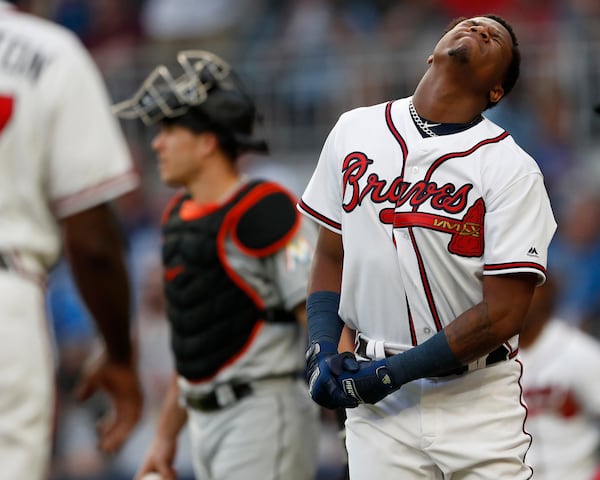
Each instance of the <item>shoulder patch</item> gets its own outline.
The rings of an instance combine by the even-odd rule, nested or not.
[[[241,210],[233,231],[234,240],[247,254],[260,257],[270,255],[284,246],[296,232],[300,221],[299,215],[295,206],[295,200],[293,196],[280,186],[272,182],[265,182],[259,184],[254,188],[243,198],[238,206]]]

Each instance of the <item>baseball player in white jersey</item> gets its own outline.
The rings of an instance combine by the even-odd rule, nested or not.
[[[161,179],[168,185],[181,187],[165,210],[162,220],[164,280],[175,372],[158,421],[155,438],[136,478],[140,480],[146,473],[158,472],[163,480],[176,480],[173,464],[179,432],[187,420],[189,426],[195,474],[199,480],[309,480],[315,477],[318,434],[318,408],[309,398],[302,374],[304,369],[303,351],[306,345],[300,324],[306,322],[305,303],[308,277],[317,230],[296,211],[296,198],[275,182],[248,178],[239,171],[237,160],[244,152],[266,152],[266,142],[253,137],[255,107],[227,62],[207,51],[183,51],[176,56],[181,70],[156,67],[133,98],[114,107],[117,114],[125,118],[140,118],[147,124],[159,124],[159,132],[151,143],[158,157]]]
[[[544,283],[547,248],[556,226],[539,168],[505,131],[481,115],[511,90],[518,76],[520,58],[517,41],[509,23],[496,15],[454,21],[435,47],[427,69],[413,96],[344,113],[328,136],[315,171],[298,208],[321,225],[307,299],[310,345],[307,355],[310,392],[315,401],[328,408],[347,407],[346,440],[351,480],[394,478],[427,479],[530,479],[531,471],[524,459],[531,440],[523,429],[526,413],[519,384],[518,334],[536,284]],[[354,331],[354,353],[336,353],[348,349],[346,338]]]
[[[600,417],[600,344],[596,339],[565,321],[554,316],[554,309],[557,285],[550,279],[546,284],[536,290],[520,338],[521,358],[523,365],[523,383],[524,395],[528,410],[526,429],[533,437],[531,448],[528,454],[528,462],[532,465],[535,480],[547,480],[572,479],[591,480],[599,468],[600,426],[598,422]]]
[[[60,256],[62,239],[79,287],[106,343],[106,351],[90,368],[80,393],[85,398],[100,386],[106,389],[114,402],[116,413],[101,429],[100,447],[111,452],[121,445],[137,422],[141,409],[141,395],[133,363],[129,330],[129,287],[122,254],[122,240],[111,212],[106,202],[134,188],[137,182],[124,140],[110,111],[110,101],[95,66],[74,35],[61,27],[35,17],[20,13],[7,3],[0,1],[0,477],[8,480],[40,480],[47,474],[54,410],[53,357],[45,311],[45,275]]]

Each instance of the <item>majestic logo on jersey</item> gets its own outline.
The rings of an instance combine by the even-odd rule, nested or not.
[[[363,187],[359,182],[365,175],[369,165],[374,162],[361,152],[353,152],[345,158],[343,166],[343,177],[344,211],[350,212],[357,208],[368,195],[374,203],[391,202],[396,208],[385,208],[380,212],[380,220],[397,228],[410,227],[423,227],[447,233],[452,236],[448,248],[451,253],[468,257],[477,257],[483,254],[484,245],[483,226],[485,210],[483,199],[479,198],[467,211],[462,219],[458,219],[438,214],[425,213],[416,211],[418,207],[428,201],[433,209],[453,214],[463,212],[467,205],[468,194],[474,187],[469,183],[458,188],[450,182],[439,187],[435,181],[421,180],[412,184],[404,181],[400,176],[394,179],[389,186],[386,180],[380,180],[376,173],[369,174]],[[414,208],[412,212],[398,212],[397,208],[407,203]]]

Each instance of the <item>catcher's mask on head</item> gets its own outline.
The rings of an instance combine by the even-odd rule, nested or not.
[[[268,152],[268,147],[264,140],[252,138],[252,134],[257,111],[252,100],[243,90],[239,81],[228,63],[216,55],[203,50],[188,50],[177,53],[177,60],[184,72],[176,78],[164,64],[156,67],[144,81],[139,89],[132,97],[113,106],[113,112],[122,119],[140,119],[147,125],[163,122],[183,125],[197,132],[212,130],[231,138],[241,152],[247,151]]]

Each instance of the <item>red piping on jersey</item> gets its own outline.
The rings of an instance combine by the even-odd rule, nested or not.
[[[390,131],[395,138],[398,142],[400,146],[402,151],[403,161],[402,169],[400,177],[403,178],[404,176],[404,170],[406,162],[406,158],[408,154],[408,149],[405,141],[396,128],[391,117],[391,109],[393,101],[387,103],[385,110],[385,116],[387,125]]]
[[[529,438],[529,444],[524,455],[523,454],[522,462],[526,465],[526,457],[531,447],[533,437],[526,429],[527,418],[529,414],[528,408],[524,400],[524,391],[522,383],[523,371],[523,364],[518,358],[516,361],[520,367],[520,372],[518,382],[520,393],[519,403],[523,407],[524,411],[523,419],[522,424],[522,430],[525,435]],[[533,468],[529,466],[531,474],[528,478],[529,479],[533,478]]]
[[[442,330],[443,326],[436,308],[430,285],[428,281],[422,257],[419,250],[414,236],[413,227],[408,227],[409,234],[417,259],[421,279],[425,292],[429,308],[436,326],[436,330],[438,331]]]
[[[266,182],[256,187],[248,194],[233,208],[231,212],[233,224],[237,225],[241,217],[256,203],[270,193],[284,193],[290,200],[292,204],[296,203],[295,198],[289,193],[276,184],[271,182]],[[244,254],[254,257],[261,257],[271,255],[284,247],[297,232],[300,226],[300,216],[296,214],[295,223],[288,233],[271,245],[261,249],[253,249],[249,248],[242,243],[237,236],[236,229],[233,229],[231,235],[234,242]]]
[[[510,262],[512,263],[494,264],[488,264],[484,265],[484,271],[494,271],[507,269],[526,268],[530,268],[541,271],[545,275],[547,270],[542,266],[536,263],[530,262]]]
[[[414,323],[407,296],[405,295],[405,299],[407,307],[407,311],[409,323],[409,329],[411,337],[411,344],[414,346],[418,345],[417,344],[417,338],[415,330]]]
[[[300,200],[297,205],[298,207],[312,217],[326,224],[339,231],[341,230],[341,224],[332,220],[316,211],[308,205],[301,199]]]
[[[474,146],[467,150],[462,152],[457,152],[446,154],[436,160],[430,167],[427,172],[425,176],[425,180],[429,181],[434,171],[444,162],[449,159],[456,158],[465,157],[473,153],[481,147],[493,143],[497,143],[503,140],[510,135],[505,131],[498,136],[491,138],[485,139],[478,143]]]

